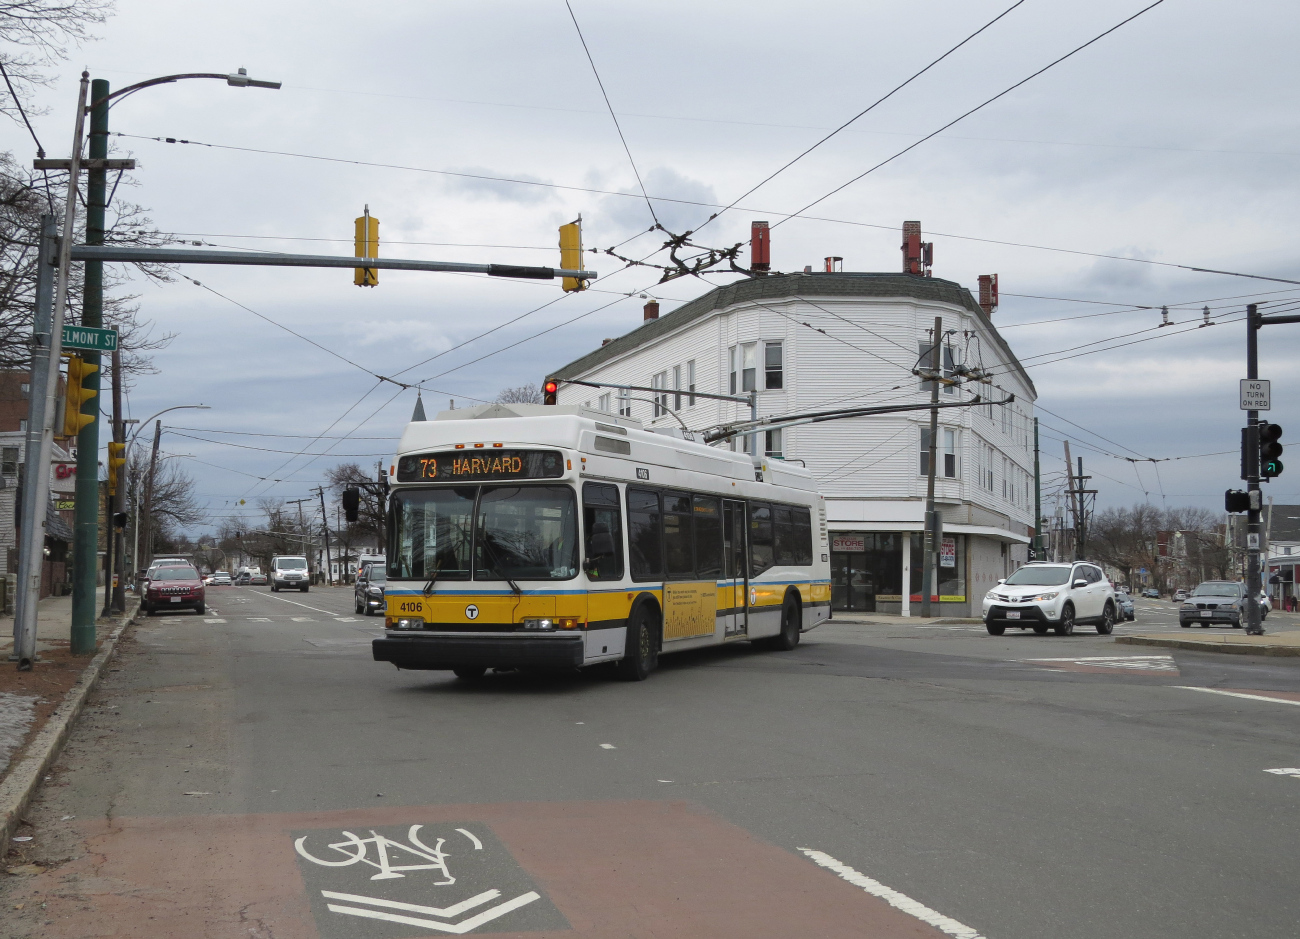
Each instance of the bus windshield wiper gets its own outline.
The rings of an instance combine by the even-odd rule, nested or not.
[[[423,596],[427,598],[431,596],[435,585],[442,565],[440,560],[435,566],[434,570],[431,577],[425,584],[422,592]]]
[[[510,586],[514,594],[521,595],[522,591],[515,581],[501,572],[499,565],[499,557],[494,546],[489,538],[485,536],[483,539],[484,546],[491,557],[489,569],[489,573],[493,574],[501,579],[505,580]]]

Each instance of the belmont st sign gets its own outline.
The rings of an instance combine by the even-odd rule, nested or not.
[[[118,350],[118,332],[114,329],[76,326],[64,324],[62,328],[62,348],[107,353]]]

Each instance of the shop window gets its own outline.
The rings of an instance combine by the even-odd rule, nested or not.
[[[15,447],[4,447],[2,451],[2,456],[0,464],[0,475],[7,477],[13,477],[18,475],[19,448]]]

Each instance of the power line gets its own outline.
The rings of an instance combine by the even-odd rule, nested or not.
[[[648,208],[656,224],[660,224],[649,197],[636,164],[611,103],[609,97],[569,0],[565,0],[566,6],[606,105],[617,132]]]
[[[918,140],[845,183],[813,201],[797,212],[775,223],[779,225],[795,217],[907,153],[973,114],[1025,84],[1135,19],[1164,2],[1164,0],[1155,0],[1151,4],[1053,61],[1026,77],[960,115],[933,132]]]
[[[214,440],[177,431],[173,428],[168,428],[174,435],[211,444],[248,450],[281,454],[290,453],[300,456],[305,455],[325,455],[328,451],[315,454],[310,454],[306,451],[293,451],[262,447],[227,441]],[[377,457],[385,457],[391,455],[391,450],[377,453],[332,454],[336,456],[357,458],[364,457],[370,458]]]
[[[203,433],[216,433],[243,436],[266,437],[292,439],[370,440],[396,441],[398,436],[370,437],[334,437],[271,433],[265,433],[207,428],[178,427],[171,425],[166,425],[168,430],[192,431]]]

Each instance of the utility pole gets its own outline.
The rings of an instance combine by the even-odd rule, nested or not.
[[[929,445],[927,467],[927,492],[923,540],[922,617],[933,616],[931,597],[934,591],[936,571],[935,558],[938,547],[940,524],[935,503],[939,390],[941,374],[942,318],[937,316],[934,321],[933,342],[930,352],[931,400],[929,427]]]
[[[1044,560],[1044,546],[1042,534],[1041,474],[1039,444],[1039,420],[1035,416],[1034,421],[1034,483],[1035,487],[1034,500],[1035,509],[1033,551],[1033,560]]]
[[[1245,434],[1245,468],[1249,503],[1247,537],[1247,620],[1246,633],[1254,635],[1263,635],[1259,597],[1261,591],[1260,544],[1261,503],[1259,453],[1259,410],[1248,410]],[[1248,304],[1247,309],[1247,380],[1258,380],[1258,310],[1256,304]]]
[[[1069,502],[1069,510],[1073,518],[1076,535],[1074,546],[1075,560],[1081,559],[1078,546],[1077,535],[1079,512],[1079,505],[1068,440],[1064,440],[1065,463],[1067,475]]]
[[[156,468],[160,443],[161,423],[159,419],[155,424],[155,430],[145,490],[145,516],[143,546],[146,554],[152,561],[152,552],[151,541],[153,534],[153,502]],[[140,569],[138,557],[135,561],[136,570]]]
[[[112,588],[112,596],[109,612],[125,613],[125,528],[119,528],[115,521],[115,515],[126,507],[125,488],[125,463],[118,468],[115,486],[118,496],[111,502],[108,523],[108,536],[112,546],[114,561],[112,574],[116,574],[116,583]],[[125,426],[122,420],[121,352],[116,347],[112,353],[113,387],[113,440],[119,444],[125,444]],[[110,463],[108,472],[113,473],[114,469]]]
[[[104,600],[100,615],[106,617],[114,611],[116,590],[114,583],[114,575],[121,560],[119,547],[116,542],[116,527],[113,517],[122,498],[116,494],[121,488],[117,470],[113,463],[113,455],[110,448],[107,466],[107,495],[105,517],[106,526],[105,533],[106,550],[104,563],[105,585]],[[121,385],[119,374],[121,363],[120,352],[115,349],[112,354],[112,423],[110,437],[114,443],[120,442],[122,433],[121,420]]]
[[[307,498],[295,500],[286,500],[286,504],[296,504],[298,508],[300,526],[299,529],[299,539],[302,546],[303,555],[307,558],[309,569],[309,578],[310,580],[311,562],[311,557],[306,538],[306,528],[303,513],[302,504],[313,500]]]
[[[83,387],[92,394],[82,404],[81,414],[92,417],[78,432],[75,499],[71,651],[73,655],[93,653],[96,642],[96,604],[99,502],[98,470],[101,355],[97,352],[83,352],[82,357],[89,370],[82,380]],[[103,246],[106,202],[106,171],[104,167],[108,145],[109,83],[101,78],[92,81],[89,144],[89,162],[86,203],[86,245]],[[103,261],[85,261],[81,326],[97,328],[103,327]],[[75,188],[78,181],[74,176],[68,184]]]
[[[1085,560],[1086,551],[1088,516],[1087,496],[1096,491],[1084,489],[1085,480],[1091,477],[1085,477],[1083,471],[1083,459],[1081,455],[1077,460],[1078,464],[1077,483],[1077,494],[1079,513],[1076,519],[1076,559]]]
[[[324,494],[323,487],[317,487],[317,491],[320,498],[322,514],[322,522],[324,535],[325,551],[325,577],[327,585],[332,585],[332,573],[330,555],[330,544],[328,530],[328,520],[326,507],[324,499]]]

